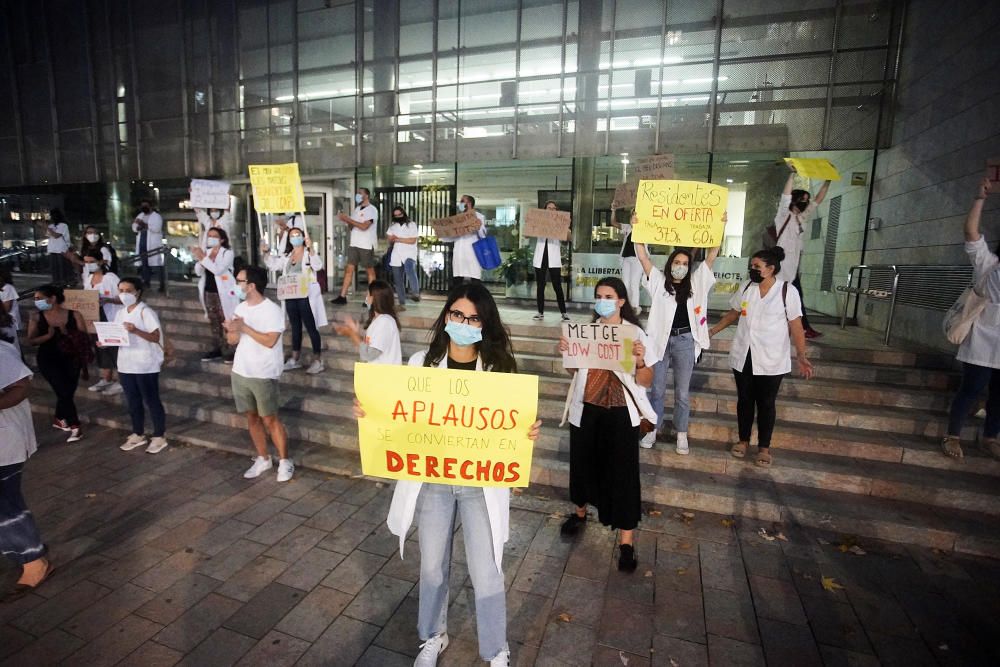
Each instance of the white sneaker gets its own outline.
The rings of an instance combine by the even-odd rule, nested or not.
[[[284,362],[283,369],[284,371],[288,371],[298,369],[302,367],[298,359],[290,358]]]
[[[689,455],[689,446],[686,432],[677,432],[677,438],[675,452],[680,455]]]
[[[510,663],[510,652],[509,648],[505,646],[505,648],[490,661],[490,667],[509,667]]]
[[[75,427],[70,430],[70,435],[67,439],[66,443],[72,443],[81,440],[83,436],[80,427]]]
[[[119,382],[111,382],[106,388],[103,393],[110,396],[119,395],[123,393],[123,388]]]
[[[325,370],[324,362],[320,359],[315,359],[311,364],[306,371],[307,375],[308,374],[314,375],[320,373]]]
[[[447,633],[443,633],[432,637],[420,645],[421,650],[418,654],[414,662],[414,667],[435,667],[437,663],[438,657],[447,647],[449,643],[449,639]]]
[[[131,434],[128,438],[125,443],[120,446],[121,451],[129,451],[147,444],[147,440],[144,435],[136,434]]]
[[[652,448],[655,443],[656,439],[656,431],[651,431],[642,438],[639,443],[641,447],[647,449]]]
[[[254,463],[244,474],[244,478],[249,479],[254,479],[264,472],[273,468],[273,463],[270,456],[261,457],[259,456],[254,458]]]
[[[534,320],[539,321],[544,319],[544,314],[542,313],[538,313],[531,318]]]
[[[290,459],[280,459],[279,462],[276,482],[287,482],[293,478],[295,467],[293,461]]]
[[[87,391],[96,392],[100,392],[114,383],[103,379],[100,379],[97,383],[89,387]]]
[[[150,454],[156,454],[160,452],[168,446],[168,444],[165,437],[159,436],[161,437],[153,437],[145,451]]]

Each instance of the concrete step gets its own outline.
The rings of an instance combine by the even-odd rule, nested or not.
[[[1000,519],[980,512],[911,501],[877,496],[875,485],[861,503],[859,493],[818,488],[787,482],[796,467],[794,454],[780,454],[779,464],[765,472],[743,462],[734,462],[733,475],[657,465],[657,453],[643,452],[642,484],[644,501],[697,510],[785,523],[795,523],[850,535],[914,544],[963,553],[1000,557],[1000,542],[997,538]],[[226,423],[190,423],[168,430],[170,442],[210,447],[251,456],[251,448],[240,418]],[[357,454],[344,449],[300,442],[293,435],[293,453],[298,465],[331,473],[351,475],[360,474]],[[564,488],[568,485],[568,466],[564,452],[541,447],[536,450],[531,484]],[[78,399],[84,421],[129,430],[125,410],[107,410],[115,398],[81,394]],[[33,398],[35,412],[50,414],[54,400],[49,393]],[[952,485],[946,493],[936,493],[936,501],[958,493]],[[176,404],[168,397],[166,401],[171,416],[176,416]],[[906,488],[897,484],[894,494],[901,495]],[[91,444],[85,439],[78,446],[85,447]],[[119,443],[102,443],[97,446],[111,446]],[[789,469],[778,472],[784,464]],[[651,516],[643,521],[657,521]]]

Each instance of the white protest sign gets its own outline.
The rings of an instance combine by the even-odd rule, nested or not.
[[[304,298],[308,297],[311,277],[308,272],[298,273],[286,274],[279,277],[277,283],[277,296],[279,300]]]
[[[230,205],[229,193],[230,183],[225,181],[218,181],[202,179],[191,179],[190,200],[192,208],[221,209],[229,209]]]
[[[109,347],[125,347],[130,346],[129,335],[123,324],[117,323],[95,321],[93,324],[98,340],[102,346]]]
[[[562,353],[564,367],[568,369],[577,368],[589,368],[604,369],[628,373],[632,373],[635,368],[635,360],[633,354],[633,344],[638,336],[637,327],[630,324],[608,324],[594,322],[592,323],[562,323],[562,335],[569,341],[569,349]]]

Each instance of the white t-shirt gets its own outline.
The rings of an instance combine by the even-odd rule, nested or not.
[[[393,246],[393,250],[390,259],[390,266],[403,266],[406,260],[411,259],[416,261],[418,254],[418,248],[416,243],[402,243],[396,242]],[[401,239],[419,238],[419,233],[417,224],[411,221],[406,223],[393,223],[386,231],[386,236],[393,235]]]
[[[280,337],[273,347],[267,348],[259,343],[246,333],[242,333],[235,352],[233,372],[247,378],[276,379],[280,377],[283,367],[283,345]],[[266,298],[254,307],[243,301],[235,308],[234,317],[243,318],[244,324],[260,333],[282,333],[285,328],[285,314],[281,307],[272,301]]]
[[[160,344],[152,342],[140,337],[134,333],[129,333],[129,346],[119,346],[117,362],[117,369],[120,373],[135,374],[147,374],[160,372],[163,361],[163,351]],[[160,329],[161,324],[155,310],[140,302],[130,313],[126,307],[121,307],[115,318],[114,322],[121,324],[128,322],[134,325],[137,329],[147,333]]]
[[[93,274],[85,277],[84,282],[84,290],[98,290],[101,299],[107,298],[110,299],[117,298],[119,293],[118,287],[120,281],[119,277],[113,273],[108,272],[103,274],[102,280],[93,285]],[[102,305],[103,311],[108,322],[114,322],[118,311],[122,308],[121,304],[108,302]]]
[[[38,448],[33,425],[31,408],[29,400],[25,399],[13,407],[0,410],[0,467],[25,462]],[[7,342],[0,341],[0,391],[22,379],[32,377],[32,371],[22,362],[19,350]]]
[[[376,316],[366,331],[364,340],[369,349],[379,350],[381,354],[376,358],[369,363],[397,365],[402,364],[402,357],[400,335],[397,325],[392,316],[385,314],[381,314]]]
[[[70,233],[67,223],[53,223],[48,225],[48,229],[55,232],[60,235],[58,238],[48,237],[48,243],[47,250],[48,254],[61,254],[66,252],[69,248],[69,243]]]
[[[374,205],[370,204],[367,206],[356,206],[350,217],[357,222],[361,222],[374,221],[365,231],[356,227],[351,227],[350,242],[350,246],[365,249],[374,249],[377,243],[377,232],[378,210]]]
[[[780,376],[791,372],[791,349],[788,322],[802,316],[801,303],[798,291],[789,282],[783,304],[782,292],[785,281],[777,279],[765,296],[761,299],[759,285],[747,282],[743,283],[731,298],[730,307],[740,313],[737,330],[729,356],[729,364],[732,369],[743,372],[748,350],[751,354],[753,375]]]
[[[6,284],[0,291],[0,301],[7,302],[12,302],[10,311],[13,321],[13,328],[18,331],[21,329],[21,321],[18,300],[18,294],[16,288],[11,284]]]

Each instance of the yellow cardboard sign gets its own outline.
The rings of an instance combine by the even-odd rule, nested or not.
[[[789,164],[795,168],[796,173],[805,178],[824,180],[841,180],[841,176],[836,168],[829,160],[821,158],[784,158],[785,162]]]
[[[355,392],[366,414],[359,422],[359,441],[363,473],[370,476],[461,486],[525,487],[529,485],[533,444],[526,434],[536,418],[538,398],[538,377],[531,375],[452,370],[438,368],[379,365],[356,363],[354,372]]]
[[[722,219],[727,209],[728,189],[714,184],[694,181],[664,180],[642,180],[636,194],[636,211],[637,223],[632,232],[632,242],[687,247],[715,247],[721,244],[725,224]]]
[[[260,213],[280,213],[305,210],[304,195],[297,162],[288,164],[248,165],[249,173],[252,185],[255,209]]]

